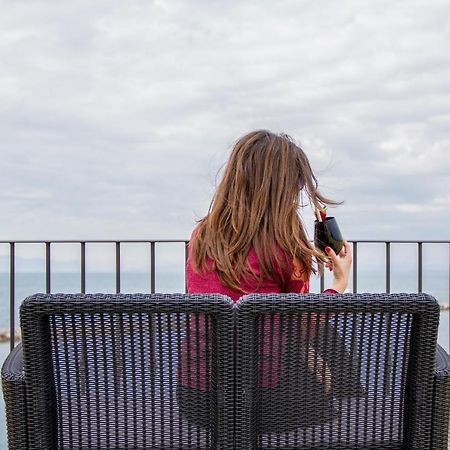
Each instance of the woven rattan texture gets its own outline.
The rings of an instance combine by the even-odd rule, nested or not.
[[[233,379],[231,301],[223,296],[145,295],[117,295],[65,296],[51,295],[25,299],[21,309],[21,318],[29,416],[29,441],[32,448],[88,449],[92,448],[137,449],[232,448],[232,397],[226,398],[227,393],[232,394]]]
[[[7,421],[7,432],[9,448],[14,449],[23,449],[27,448],[27,417],[25,387],[25,383],[21,356],[22,354],[20,343],[13,351],[8,359],[5,363],[2,369],[2,385],[4,401],[5,401]]]
[[[434,381],[434,389],[433,400],[434,404],[433,408],[432,431],[432,448],[438,450],[448,450],[449,421],[448,419],[450,408],[450,359],[443,349],[438,348],[437,357],[437,366]]]
[[[302,296],[287,294],[283,295],[250,295],[238,301],[238,322],[237,377],[243,408],[237,421],[244,425],[237,437],[240,448],[256,449],[369,448],[397,449],[430,448],[431,422],[433,402],[433,378],[439,311],[435,300],[425,295],[351,295],[322,296],[313,294]],[[448,420],[448,414],[443,414],[444,420]]]

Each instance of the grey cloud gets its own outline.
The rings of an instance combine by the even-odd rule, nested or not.
[[[350,237],[396,238],[405,236],[404,221],[412,222],[406,232],[419,238],[446,237],[446,226],[430,220],[430,214],[450,219],[450,209],[445,194],[450,189],[449,124],[449,101],[447,43],[450,36],[446,22],[450,9],[446,1],[410,1],[365,3],[349,1],[332,4],[323,0],[312,2],[288,1],[276,2],[134,1],[114,5],[108,2],[18,2],[8,5],[8,14],[0,17],[0,59],[5,67],[0,73],[0,124],[2,235],[17,237],[142,237],[187,237],[195,220],[206,212],[213,191],[216,174],[235,138],[253,128],[268,128],[289,133],[303,144],[325,193],[347,202],[335,211]]]

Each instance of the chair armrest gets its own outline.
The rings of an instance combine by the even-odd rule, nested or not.
[[[24,377],[23,370],[22,347],[21,343],[15,347],[7,357],[2,367],[2,378],[6,378],[12,381],[16,381],[20,380],[23,381]]]
[[[449,417],[450,415],[450,357],[441,346],[437,345],[436,354],[436,366],[433,385],[433,403],[432,426],[432,440],[430,448],[448,450]]]
[[[12,449],[28,450],[27,427],[26,393],[25,384],[25,376],[23,370],[22,345],[18,344],[7,357],[2,367],[1,375],[2,377],[2,387],[5,404],[8,438],[8,447]]]
[[[436,352],[436,369],[435,373],[437,376],[441,376],[450,375],[450,357],[444,349],[439,345],[437,345]]]

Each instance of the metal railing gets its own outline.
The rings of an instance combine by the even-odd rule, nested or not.
[[[45,245],[45,293],[51,293],[51,249],[53,244],[78,244],[80,248],[80,293],[86,293],[86,245],[104,243],[115,245],[115,293],[121,292],[121,245],[130,243],[145,244],[149,246],[150,264],[150,292],[155,293],[156,277],[156,244],[184,243],[185,262],[187,258],[187,240],[56,240],[52,241],[26,240],[8,241],[0,241],[0,244],[9,244],[9,300],[10,316],[9,320],[10,336],[10,348],[14,349],[16,327],[15,323],[16,297],[16,272],[15,265],[17,244],[40,244]],[[417,292],[422,292],[423,284],[423,244],[447,244],[449,253],[449,262],[448,266],[449,280],[448,292],[450,296],[450,241],[430,240],[415,241],[407,240],[392,240],[388,241],[376,240],[357,240],[351,241],[353,253],[352,284],[352,289],[354,293],[358,292],[358,244],[385,244],[385,292],[389,293],[391,289],[391,244],[413,244],[417,246]],[[320,277],[320,289],[324,290],[324,276]],[[449,331],[449,343],[450,341],[450,329]]]

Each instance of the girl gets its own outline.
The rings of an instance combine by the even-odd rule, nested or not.
[[[326,198],[317,190],[318,184],[304,151],[287,135],[278,135],[261,129],[245,135],[235,145],[207,215],[201,220],[191,236],[188,261],[186,269],[188,293],[221,293],[229,296],[235,301],[246,293],[309,292],[309,275],[317,273],[317,264],[328,264],[334,275],[331,288],[326,291],[343,293],[347,286],[351,262],[350,245],[345,243],[343,252],[336,256],[331,248],[327,248],[328,259],[310,244],[298,213],[300,208],[300,194],[304,192],[314,208],[337,203]]]
[[[333,283],[325,292],[335,294],[345,292],[352,260],[349,243],[345,242],[343,249],[337,256],[331,248],[326,249],[327,255],[320,252],[310,243],[300,217],[301,194],[305,194],[314,209],[337,203],[323,196],[318,190],[318,183],[304,152],[288,135],[259,130],[248,133],[238,140],[233,149],[222,178],[210,206],[208,214],[198,223],[191,236],[186,271],[188,293],[218,293],[226,295],[236,302],[240,296],[250,293],[280,293],[284,292],[309,293],[309,281],[311,274],[316,274],[321,265],[326,265],[333,273]],[[194,366],[200,359],[195,357],[204,351],[204,341],[200,340],[200,348],[183,348],[180,375],[179,398],[183,412],[189,417],[189,399],[201,391],[205,393],[209,391],[206,362],[200,361],[200,371],[204,376],[199,380],[195,375],[187,376],[188,369],[187,352],[192,359],[188,364]],[[315,363],[315,381],[323,386],[325,395],[330,392],[331,370],[316,352],[313,356]],[[267,378],[268,368],[263,366],[262,388],[277,388],[278,375],[270,376],[271,384]],[[210,329],[202,317],[201,330],[202,339]],[[208,398],[205,394],[205,411],[208,409]],[[271,364],[277,371],[277,362]],[[190,330],[195,337],[197,330]]]

